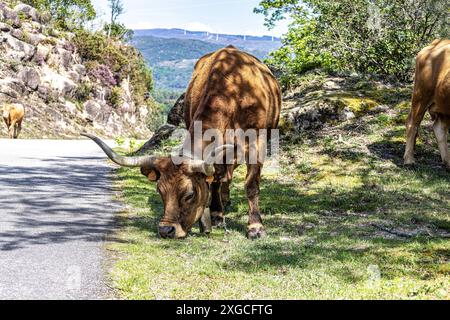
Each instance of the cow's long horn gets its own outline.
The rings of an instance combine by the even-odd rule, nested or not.
[[[146,165],[151,167],[158,158],[151,156],[129,157],[121,156],[116,153],[107,145],[102,140],[95,136],[85,133],[80,134],[93,140],[105,153],[112,161],[121,166],[130,167],[141,167]]]
[[[191,167],[193,171],[203,173],[208,176],[213,176],[215,172],[214,164],[218,159],[222,159],[225,153],[229,150],[234,150],[234,145],[228,144],[227,145],[223,145],[218,147],[203,161],[194,161],[196,160],[191,161]]]

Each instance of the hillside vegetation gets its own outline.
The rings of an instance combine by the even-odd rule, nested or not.
[[[79,10],[89,15],[85,17],[55,4],[47,8],[47,2],[27,1],[37,6],[39,10],[18,1],[0,1],[0,106],[6,103],[18,103],[24,106],[26,113],[22,138],[69,137],[78,137],[80,132],[87,130],[108,137],[124,136],[147,137],[150,133],[148,126],[149,118],[157,107],[154,101],[148,98],[148,93],[152,88],[152,75],[142,55],[134,48],[115,37],[108,38],[103,31],[92,32],[82,29],[79,19],[91,19],[85,6],[91,2],[74,3],[71,10]],[[6,128],[1,125],[1,134],[6,136]]]
[[[142,52],[147,61],[152,68],[154,77],[154,81],[156,90],[171,90],[181,94],[186,88],[189,82],[196,61],[205,54],[215,51],[225,46],[232,44],[262,59],[266,58],[271,51],[279,48],[280,44],[279,39],[274,39],[274,41],[269,37],[249,37],[244,41],[244,35],[220,35],[219,40],[216,40],[216,35],[203,32],[196,32],[188,31],[185,36],[184,30],[176,29],[151,29],[149,30],[137,30],[131,43]]]

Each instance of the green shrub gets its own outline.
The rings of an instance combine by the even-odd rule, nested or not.
[[[129,79],[133,94],[133,100],[139,105],[145,102],[146,94],[152,90],[153,86],[152,74],[143,57],[138,50],[131,46],[122,43],[122,42],[109,39],[101,32],[92,33],[85,30],[78,30],[74,39],[74,43],[78,50],[78,52],[85,62],[87,62],[88,69],[96,64],[103,65],[107,67],[113,74],[118,83],[125,79]]]
[[[22,2],[30,5],[41,11],[44,11],[49,14],[53,18],[56,27],[63,29],[78,29],[87,22],[96,19],[96,13],[93,5],[90,0],[22,0]]]
[[[92,86],[90,83],[86,82],[82,82],[77,88],[75,94],[75,99],[82,102],[88,100],[91,95],[92,90]]]
[[[122,88],[118,87],[113,87],[110,94],[109,99],[110,104],[115,108],[118,108],[122,102],[122,98],[123,92]]]

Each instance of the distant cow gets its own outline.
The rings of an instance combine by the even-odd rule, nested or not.
[[[184,105],[184,119],[190,134],[184,145],[194,144],[195,134],[195,123],[201,123],[201,133],[214,129],[224,136],[228,130],[269,130],[277,127],[281,108],[281,91],[277,81],[269,69],[256,58],[231,46],[202,57],[196,64],[192,79],[188,88]],[[144,156],[140,157],[123,157],[118,155],[99,139],[90,135],[86,135],[97,143],[113,161],[122,166],[141,167],[141,172],[151,181],[157,181],[157,188],[164,203],[164,213],[159,225],[159,235],[164,238],[184,238],[191,228],[209,208],[214,221],[217,225],[223,221],[224,205],[228,201],[230,184],[234,166],[208,161],[219,157],[227,150],[235,149],[235,143],[221,146],[209,153],[210,144],[200,146],[209,156],[202,160],[190,158],[180,164],[175,164],[171,157]],[[247,232],[248,239],[262,238],[265,234],[259,209],[260,177],[263,163],[247,161],[247,173],[245,189],[249,204],[249,214]]]
[[[25,113],[24,107],[19,104],[7,104],[1,109],[3,118],[7,126],[8,130],[8,134],[9,138],[13,139],[17,139],[21,131],[22,127],[22,123]]]
[[[435,40],[431,45],[421,50],[417,57],[415,83],[412,101],[412,107],[407,122],[407,142],[404,160],[405,165],[411,165],[415,163],[414,152],[419,126],[427,110],[434,121],[434,129],[442,159],[446,167],[450,169],[450,154],[448,148],[448,133],[450,125],[450,40]]]

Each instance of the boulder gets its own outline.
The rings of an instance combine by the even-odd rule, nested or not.
[[[17,13],[15,12],[4,3],[0,3],[0,15],[2,16],[3,20],[14,20],[18,18]]]
[[[81,76],[79,77],[84,77],[86,74],[87,73],[86,68],[84,65],[80,64],[76,64],[73,66],[73,70],[79,74]]]
[[[72,81],[75,81],[73,82],[78,83],[80,80],[80,76],[77,72],[73,71],[70,71],[69,70],[68,75]]]
[[[9,78],[6,78],[0,79],[0,93],[4,94],[13,98],[17,98],[21,96],[25,90],[25,87],[23,83],[16,79],[8,77]]]
[[[84,115],[85,119],[92,122],[96,120],[102,109],[102,107],[100,104],[93,100],[88,100],[84,105]]]
[[[62,97],[71,97],[77,86],[72,80],[65,76],[58,73],[46,66],[42,70],[42,82],[47,83],[53,90],[58,92]]]
[[[11,27],[8,25],[4,23],[0,22],[0,31],[5,32],[9,32],[11,31]]]
[[[29,18],[33,21],[40,22],[40,16],[36,9],[26,4],[19,4],[14,7],[14,12],[18,13],[16,14],[21,14]]]
[[[7,33],[4,37],[6,43],[14,52],[9,52],[9,56],[24,61],[29,61],[34,55],[36,49],[35,47],[8,34]]]
[[[26,86],[33,90],[37,90],[39,85],[41,84],[41,77],[39,73],[33,68],[29,67],[25,67],[19,72],[18,77]]]
[[[49,47],[41,44],[39,44],[36,48],[35,55],[34,53],[33,60],[34,62],[41,66],[47,61],[49,54],[51,50]]]
[[[73,61],[71,52],[65,49],[61,48],[57,48],[58,59],[63,67],[64,65],[64,68],[68,69],[72,62]]]

